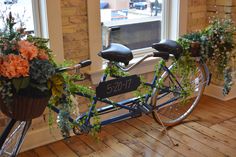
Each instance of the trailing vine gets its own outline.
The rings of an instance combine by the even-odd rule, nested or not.
[[[78,113],[78,108],[77,110],[78,105],[76,99],[74,95],[79,92],[85,95],[89,96],[89,99],[91,103],[95,95],[95,91],[88,87],[74,83],[76,82],[74,81],[81,80],[81,75],[68,73],[69,72],[64,72],[64,73],[56,75],[53,76],[48,83],[48,85],[51,89],[53,95],[50,100],[49,103],[49,115],[48,122],[51,129],[55,121],[54,120],[53,113],[51,110],[51,106],[53,105],[57,106],[61,110],[59,114],[58,113],[57,122],[59,127],[62,128],[61,132],[64,138],[69,137],[70,133],[70,131],[73,127],[78,125],[82,125],[83,122],[78,122],[79,124],[76,123],[72,124],[69,120],[70,113],[77,115]],[[70,66],[75,64],[71,61],[67,61],[63,64],[59,66],[61,67],[65,67]],[[64,85],[66,81],[66,86],[64,86]]]
[[[107,76],[114,77],[112,76],[120,77],[124,77],[130,75],[128,73],[123,71],[114,64],[116,63],[111,63],[111,65],[106,67],[105,71],[104,72]]]
[[[181,82],[179,82],[183,88],[179,91],[176,91],[176,85],[174,82],[171,81],[177,81],[174,77],[170,77],[174,80],[170,81],[169,83],[170,91],[180,93],[180,103],[184,105],[185,104],[188,102],[188,98],[191,94],[193,91],[193,87],[191,83],[190,77],[188,77],[192,75],[191,71],[192,72],[196,71],[196,66],[195,62],[191,57],[185,56],[186,57],[182,57],[177,60],[175,59],[173,59],[172,64],[173,66],[170,72],[176,77],[181,76]],[[156,82],[156,88],[160,90],[164,88],[164,82],[166,78],[161,76],[163,73],[164,72],[162,67],[166,66],[166,64],[165,60],[162,59],[156,64],[155,69],[155,74],[157,77],[158,78]]]
[[[141,102],[144,102],[144,95],[148,93],[149,94],[151,94],[150,87],[146,85],[145,84],[146,81],[145,81],[144,77],[140,76],[138,77],[140,77],[140,81],[141,83],[139,87],[134,91],[134,94],[135,96],[140,98]],[[112,76],[120,77],[124,77],[129,76],[129,73],[123,71],[118,67],[115,65],[117,63],[113,63],[105,69],[105,73],[107,76],[114,77]]]
[[[143,78],[145,77],[139,76],[140,77],[140,81],[141,83],[138,88],[134,91],[134,94],[137,98],[138,96],[143,104],[145,100],[145,99],[144,95],[147,94],[151,95],[149,94],[151,94],[150,87],[150,86],[145,85],[146,80]]]
[[[162,67],[164,67],[166,65],[165,60],[161,59],[155,66],[155,74],[157,77],[158,78],[156,83],[156,87],[160,89],[161,88],[163,87],[164,80],[163,79],[165,78],[161,78],[161,74],[163,73]]]

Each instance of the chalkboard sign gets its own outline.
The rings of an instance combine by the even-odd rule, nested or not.
[[[128,92],[133,91],[137,89],[141,83],[140,78],[136,75],[131,75],[133,76],[129,76],[120,78],[107,81],[99,83],[99,84],[96,89],[96,96],[100,98],[105,98],[121,94]]]

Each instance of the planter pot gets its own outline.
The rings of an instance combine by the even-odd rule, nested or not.
[[[198,42],[192,42],[190,45],[189,53],[190,52],[191,53],[191,57],[200,57],[201,55],[200,49],[201,51],[200,43]]]
[[[25,121],[33,119],[38,117],[42,115],[47,105],[50,98],[50,95],[44,96],[41,93],[40,95],[33,93],[35,94],[33,94],[29,92],[33,90],[27,90],[27,92],[23,91],[18,94],[14,94],[13,98],[13,102],[11,104],[7,105],[4,103],[3,102],[1,96],[0,99],[0,108],[3,113],[7,116],[14,119],[21,121]]]

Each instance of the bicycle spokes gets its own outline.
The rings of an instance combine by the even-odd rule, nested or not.
[[[21,122],[18,122],[21,124],[17,125],[16,126],[16,127],[12,129],[12,131],[7,138],[2,146],[2,149],[0,151],[0,156],[3,157],[16,156],[16,155],[19,150],[24,138],[25,134],[29,127],[28,123],[25,121]]]

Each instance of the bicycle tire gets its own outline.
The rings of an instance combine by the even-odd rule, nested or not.
[[[152,113],[153,117],[155,121],[166,126],[172,126],[176,125],[180,123],[185,119],[187,118],[197,105],[202,95],[206,85],[206,76],[204,68],[202,64],[198,62],[196,62],[196,73],[192,75],[189,76],[193,77],[189,79],[191,79],[194,86],[193,91],[194,91],[194,95],[192,95],[193,93],[189,96],[187,98],[186,97],[187,101],[184,105],[179,98],[175,101],[168,103],[167,102],[174,99],[177,94],[173,92],[168,93],[170,94],[165,93],[168,98],[163,98],[158,100],[159,91],[156,89],[154,89],[152,100],[152,106],[156,108]],[[172,84],[174,83],[169,80],[171,76],[169,76],[167,72],[164,72],[162,76],[161,77],[164,81],[164,86],[168,88],[170,88],[170,81]],[[181,76],[177,76],[177,80],[181,83]],[[170,72],[174,66],[170,66],[169,68]],[[166,105],[160,106],[160,104],[164,104],[162,103],[167,103]],[[178,84],[176,88],[176,89],[179,88]],[[175,89],[172,90],[175,91]],[[173,84],[172,87],[173,89]]]
[[[15,123],[9,131],[8,135],[5,140],[0,150],[0,156],[3,157],[16,157],[19,152],[24,140],[25,136],[27,132],[30,127],[32,120],[28,120],[30,121],[16,121]]]

